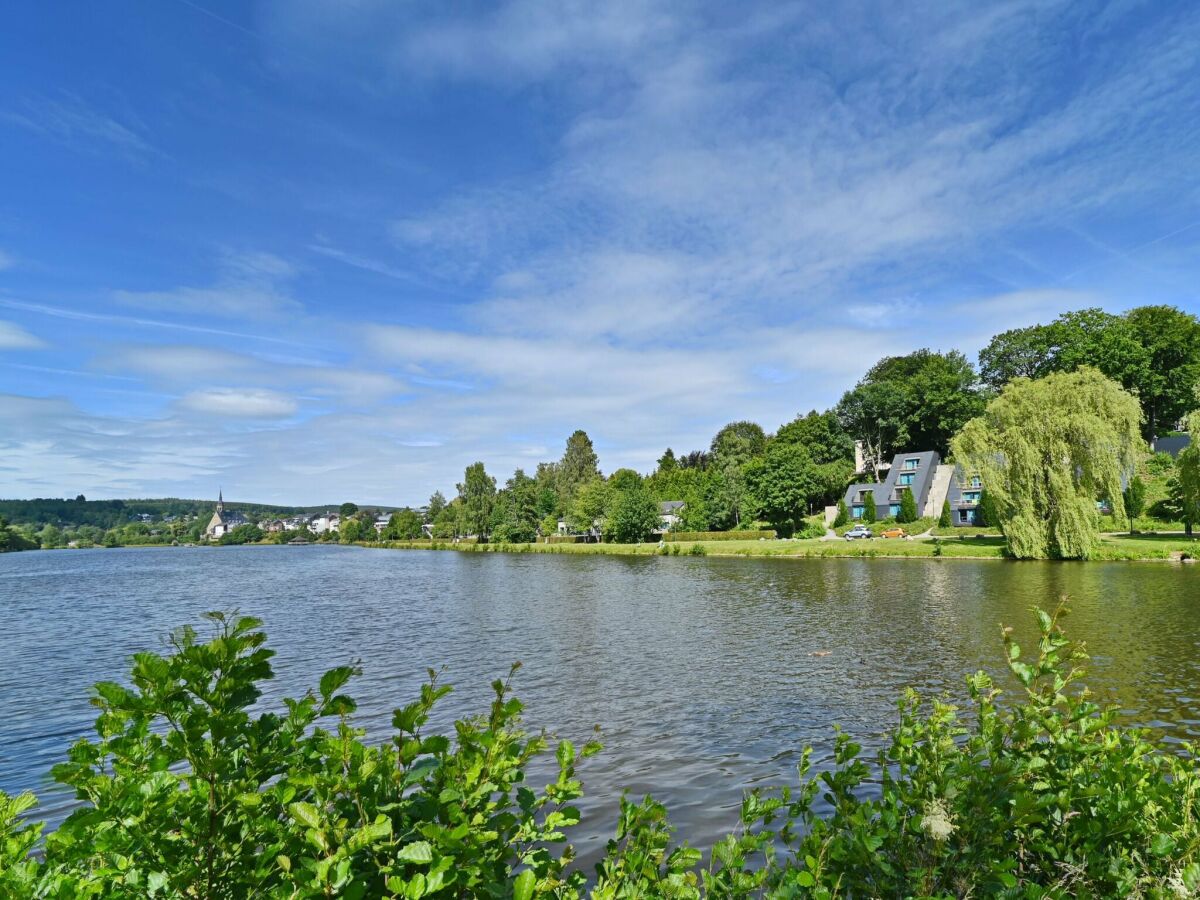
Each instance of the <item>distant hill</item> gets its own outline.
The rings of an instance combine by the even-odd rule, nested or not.
[[[194,517],[211,515],[216,502],[211,499],[200,500],[175,498],[107,500],[39,498],[30,500],[0,500],[0,517],[13,524],[73,526],[90,525],[108,530],[147,515],[160,522],[164,517]],[[319,513],[340,508],[340,503],[317,506],[283,506],[226,500],[226,507],[241,512],[251,518],[269,518]],[[363,509],[376,509],[382,512],[391,512],[398,507],[363,505]]]

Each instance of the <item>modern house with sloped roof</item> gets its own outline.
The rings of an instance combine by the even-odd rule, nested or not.
[[[952,524],[956,526],[974,525],[978,518],[978,508],[982,492],[982,482],[978,475],[969,475],[960,468],[943,462],[935,450],[896,454],[883,481],[851,484],[843,500],[853,520],[863,518],[867,492],[874,497],[876,521],[899,516],[903,492],[912,491],[918,516],[930,518],[940,517],[944,503],[950,502]]]

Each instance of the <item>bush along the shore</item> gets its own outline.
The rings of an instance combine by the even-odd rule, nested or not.
[[[592,875],[573,869],[568,832],[579,823],[577,762],[598,752],[599,744],[556,743],[557,777],[540,792],[524,784],[525,766],[551,748],[545,734],[525,734],[508,679],[497,681],[487,714],[455,722],[453,736],[425,733],[433,706],[449,691],[432,672],[417,701],[395,711],[393,739],[374,746],[350,723],[356,704],[344,690],[358,669],[347,665],[326,672],[316,689],[277,712],[250,713],[272,668],[259,621],[213,614],[214,636],[204,643],[191,628],[176,633],[170,655],[137,654],[129,688],[108,681],[95,686],[96,739],[77,742],[53,777],[74,788],[83,805],[33,854],[42,829],[21,819],[34,805],[33,796],[0,797],[0,895],[6,898],[495,897],[695,898],[700,897],[1194,897],[1200,889],[1199,777],[1192,747],[1164,753],[1144,732],[1119,725],[1115,708],[1095,705],[1079,682],[1084,653],[1063,636],[1058,616],[1038,611],[1041,639],[1031,658],[1004,634],[1007,665],[1022,687],[1009,703],[983,672],[967,679],[972,716],[964,718],[947,702],[904,695],[889,746],[869,761],[847,734],[837,732],[832,769],[815,775],[804,752],[798,788],[748,793],[737,830],[715,845],[709,857],[675,840],[664,807],[652,799],[622,800],[617,833]]]

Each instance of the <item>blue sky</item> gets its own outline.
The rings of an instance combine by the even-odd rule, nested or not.
[[[420,4],[386,0],[131,0],[105,4],[63,1],[6,8],[0,48],[0,496],[212,496],[269,502],[422,503],[435,487],[450,492],[466,464],[481,458],[498,477],[557,456],[575,427],[592,434],[606,472],[625,465],[648,471],[663,448],[701,448],[724,421],[751,417],[771,430],[800,412],[829,405],[879,357],[924,346],[975,353],[995,331],[1047,320],[1067,308],[1169,303],[1200,314],[1200,7],[1193,3],[659,3],[651,1]]]

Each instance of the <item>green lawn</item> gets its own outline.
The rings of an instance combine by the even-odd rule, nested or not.
[[[867,540],[764,540],[683,542],[667,544],[668,555],[690,555],[693,547],[701,547],[705,556],[787,558],[1003,558],[1004,542],[1001,537],[958,533],[948,537],[910,540],[876,538]],[[449,549],[467,552],[496,552],[597,555],[664,555],[657,543],[629,544],[461,544],[422,541],[418,542],[397,542],[372,545],[401,549]],[[1102,546],[1098,558],[1104,560],[1164,560],[1178,557],[1181,552],[1200,558],[1200,541],[1187,539],[1181,535],[1140,535],[1101,535]]]

